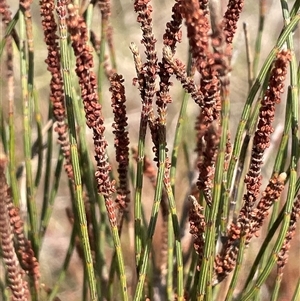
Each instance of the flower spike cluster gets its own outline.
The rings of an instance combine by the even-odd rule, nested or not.
[[[205,216],[204,218],[203,212],[204,208],[200,206],[200,205],[197,201],[194,196],[190,195],[189,197],[189,201],[191,202],[189,213],[190,232],[193,236],[194,240],[194,248],[196,252],[199,256],[198,261],[198,267],[201,266],[201,262],[203,258],[203,254],[204,248],[203,250],[204,242],[204,235],[206,227]]]
[[[197,146],[196,150],[198,155],[197,166],[199,170],[198,185],[199,190],[204,192],[206,196],[206,200],[210,203],[211,195],[211,185],[204,191],[203,190],[205,183],[212,183],[215,171],[215,162],[217,154],[219,139],[211,139],[209,132],[212,123],[215,122],[220,126],[221,98],[221,87],[224,82],[222,78],[228,73],[227,58],[223,50],[224,40],[221,30],[219,30],[217,35],[213,36],[210,35],[210,26],[208,5],[208,1],[202,1],[191,0],[182,2],[182,13],[185,19],[188,34],[190,49],[197,70],[200,74],[199,100],[198,104],[201,110],[197,120],[195,129],[197,134]],[[205,146],[211,146],[212,141],[214,145],[210,151],[205,150]]]
[[[106,150],[107,146],[107,141],[104,135],[105,128],[102,113],[102,108],[98,101],[97,86],[96,76],[92,69],[94,66],[92,51],[88,45],[88,37],[86,24],[83,17],[79,16],[76,8],[71,3],[67,7],[69,16],[67,20],[68,29],[71,37],[72,45],[76,59],[76,73],[79,79],[79,83],[85,112],[86,123],[93,131],[93,139],[94,143],[95,159],[97,163],[97,170],[95,174],[97,182],[98,192],[102,194],[106,201],[106,205],[110,222],[115,227],[117,222],[116,218],[114,205],[111,199],[111,195],[115,192],[114,182],[110,180],[109,174],[111,167],[107,160]]]
[[[54,1],[40,0],[40,10],[44,35],[44,39],[48,50],[48,56],[45,61],[51,74],[50,89],[50,101],[52,102],[53,110],[53,115],[57,123],[55,130],[58,135],[58,142],[61,146],[65,160],[65,164],[64,166],[68,177],[71,181],[74,175],[71,161],[70,148],[67,130],[67,126],[65,122],[66,116],[66,111],[64,101],[63,81],[61,73],[60,56],[58,37],[56,33],[57,29],[57,26],[53,12],[55,8]]]
[[[272,126],[275,114],[275,105],[280,102],[280,96],[283,91],[284,82],[287,72],[287,67],[291,57],[290,53],[286,51],[279,52],[270,76],[269,86],[261,102],[261,105],[258,124],[254,137],[251,160],[249,170],[246,176],[245,180],[247,192],[244,196],[244,204],[240,214],[240,222],[246,226],[249,222],[249,215],[257,199],[261,185],[261,166],[263,163],[263,156],[265,151],[270,145],[270,137],[274,130]],[[248,229],[244,229],[244,231],[248,231]]]
[[[288,260],[288,255],[291,244],[291,240],[292,240],[294,236],[296,231],[297,221],[299,220],[300,214],[300,194],[299,194],[296,199],[293,206],[290,219],[289,227],[286,235],[281,249],[278,254],[277,263],[277,272],[280,276],[283,272],[283,270]]]
[[[152,28],[152,20],[151,15],[153,10],[151,5],[149,5],[150,0],[136,0],[134,3],[134,10],[138,15],[137,22],[141,24],[141,28],[143,33],[143,38],[141,42],[145,45],[146,62],[143,67],[141,71],[139,80],[140,90],[142,94],[143,104],[143,110],[144,118],[148,119],[152,112],[152,102],[155,92],[155,83],[157,71],[157,54],[155,48],[156,40],[153,33]]]
[[[244,4],[244,0],[229,0],[227,7],[227,9],[224,15],[224,32],[226,37],[226,41],[228,44],[232,44],[233,40],[237,27],[237,23],[239,19]]]
[[[1,155],[0,162],[0,239],[3,260],[7,271],[7,275],[9,284],[12,294],[11,300],[16,301],[24,301],[28,300],[28,293],[27,282],[23,279],[25,274],[20,267],[18,259],[14,248],[12,228],[11,229],[9,213],[6,203],[9,198],[10,200],[9,189],[6,180],[5,176],[6,158]]]
[[[116,201],[119,206],[119,220],[122,219],[123,212],[127,210],[129,200],[128,196],[129,192],[128,187],[128,179],[129,151],[129,140],[127,128],[128,124],[127,122],[126,105],[125,88],[123,84],[124,80],[122,76],[115,73],[110,79],[110,89],[109,89],[112,94],[111,99],[111,105],[113,108],[114,117],[114,121],[113,125],[115,138],[116,160],[118,164],[119,185],[117,189],[117,197]]]
[[[285,76],[286,78],[288,64],[291,58],[290,51],[282,51],[278,53],[270,76],[269,85],[261,102],[260,114],[256,132],[254,137],[251,160],[249,170],[245,178],[246,188],[246,192],[243,199],[244,204],[240,211],[237,221],[231,224],[228,234],[228,240],[223,246],[221,253],[216,256],[215,263],[215,271],[219,282],[223,279],[233,270],[236,262],[238,250],[238,242],[243,235],[248,239],[247,244],[253,235],[260,227],[266,212],[283,190],[283,185],[285,178],[285,174],[281,174],[278,178],[271,180],[262,200],[258,205],[257,209],[254,208],[260,192],[262,178],[261,173],[261,166],[263,162],[264,151],[270,146],[270,136],[273,131],[272,123],[274,119],[275,111],[275,105],[280,102],[280,96],[283,91]]]

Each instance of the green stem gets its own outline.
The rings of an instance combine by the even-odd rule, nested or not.
[[[45,193],[44,197],[41,216],[40,231],[40,239],[44,239],[43,238],[46,232],[53,210],[54,206],[54,202],[57,194],[61,178],[61,174],[63,169],[63,164],[64,158],[62,149],[60,149],[58,158],[56,166],[54,173],[54,181],[51,188],[51,192],[49,196],[48,197]],[[45,180],[45,185],[49,187],[46,191],[48,195],[48,190],[50,187],[50,181],[46,182]],[[52,152],[47,153],[47,157],[51,155]],[[48,181],[48,176],[44,179]],[[51,171],[51,167],[49,165],[48,170],[50,169]],[[47,173],[47,168],[46,171]]]
[[[53,126],[49,129],[47,137],[47,144],[46,163],[44,181],[43,199],[43,203],[42,207],[40,225],[40,240],[41,240],[45,232],[43,229],[43,221],[45,217],[45,215],[49,202],[49,196],[50,186],[49,184],[51,179],[52,165],[53,143]],[[52,103],[53,102],[49,101],[48,116],[48,120],[52,120],[53,112]]]
[[[176,211],[176,206],[174,196],[170,182],[169,183],[167,179],[163,182],[165,183],[165,187],[169,203],[170,211],[169,217],[171,214],[173,228],[175,239],[176,260],[177,266],[177,300],[181,301],[185,300],[184,299],[183,293],[184,295],[183,286],[183,260],[181,244],[181,236],[179,223],[178,219],[178,215]],[[168,241],[168,245],[171,249],[171,246]],[[173,245],[172,248],[173,250]]]
[[[34,107],[35,115],[35,119],[37,126],[38,137],[36,142],[34,146],[39,150],[37,150],[38,156],[38,163],[37,170],[35,178],[35,183],[34,185],[36,189],[39,186],[42,174],[43,162],[43,141],[42,120],[42,116],[40,110],[37,93],[36,89],[34,89],[33,92]]]
[[[74,176],[75,202],[74,206],[75,210],[75,223],[77,224],[79,231],[81,244],[83,249],[84,257],[84,269],[86,270],[88,283],[90,290],[91,301],[98,301],[97,288],[90,245],[87,228],[86,214],[83,200],[79,158],[76,134],[75,118],[74,113],[73,102],[76,101],[73,97],[72,92],[72,81],[70,73],[70,54],[68,46],[66,20],[63,18],[59,18],[59,23],[60,43],[62,62],[62,71],[67,112],[71,158]],[[61,9],[65,9],[63,5]]]
[[[261,45],[263,32],[265,19],[266,7],[267,5],[266,0],[260,0],[259,3],[259,9],[260,13],[259,16],[259,20],[258,31],[255,44],[255,53],[253,63],[253,69],[252,73],[255,77],[257,74],[258,65],[259,61],[261,52]]]
[[[96,214],[96,204],[101,202],[101,196],[97,193],[97,189],[94,175],[95,173],[87,145],[85,131],[85,119],[82,112],[84,112],[82,102],[74,102],[74,109],[78,126],[77,131],[79,136],[80,146],[80,155],[82,159],[86,164],[82,165],[83,182],[87,189],[89,200],[93,230],[94,243],[95,249],[95,265],[97,280],[97,289],[99,297],[102,291],[101,286],[101,276],[106,266],[104,258],[105,258],[105,254],[103,252],[103,247],[100,248],[99,236],[99,225]],[[76,99],[75,89],[73,89],[73,99]],[[105,211],[105,205],[104,208]]]
[[[141,115],[140,124],[139,136],[138,147],[138,153],[136,179],[135,189],[134,204],[135,231],[135,252],[136,264],[137,268],[139,267],[141,255],[143,238],[142,240],[142,205],[141,200],[142,196],[143,178],[144,161],[145,151],[145,139],[147,127],[147,123]]]
[[[27,79],[28,73],[26,48],[25,37],[25,33],[26,29],[25,24],[25,20],[23,12],[20,9],[19,13],[20,29],[20,50],[21,76],[22,98],[23,102],[22,103],[23,112],[24,144],[25,168],[26,168],[26,184],[27,204],[29,216],[30,226],[29,231],[29,235],[35,255],[38,258],[39,251],[38,236],[37,210],[34,195],[34,186],[32,174],[31,157],[32,157],[31,148],[31,114],[30,109],[32,106],[30,103],[32,99],[31,95],[28,90],[29,84]]]
[[[151,216],[147,233],[147,238],[144,251],[141,260],[137,261],[140,263],[138,268],[139,272],[138,281],[133,301],[137,301],[141,300],[147,269],[151,247],[153,235],[154,235],[154,230],[156,225],[160,203],[162,195],[162,186],[164,182],[165,168],[166,153],[165,134],[165,128],[161,128],[159,131],[159,165],[156,186],[154,198],[154,203],[152,209]]]
[[[2,57],[3,51],[5,47],[7,39],[7,37],[11,35],[14,30],[15,32],[15,27],[19,19],[20,10],[18,9],[16,13],[12,19],[7,26],[5,32],[4,36],[1,41],[0,46],[0,58]],[[15,41],[17,45],[17,47],[20,51],[20,46],[19,41]]]

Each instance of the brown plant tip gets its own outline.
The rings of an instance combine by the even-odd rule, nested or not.
[[[153,33],[152,26],[152,20],[151,15],[153,10],[151,5],[149,4],[150,0],[136,0],[134,3],[134,11],[138,14],[137,18],[137,22],[141,24],[141,28],[143,36],[142,43],[145,47],[146,63],[144,64],[138,79],[139,84],[142,98],[143,102],[142,115],[143,113],[143,119],[147,120],[150,115],[152,111],[152,101],[155,94],[155,82],[158,68],[157,63],[157,54],[155,48],[156,40]]]
[[[275,111],[275,105],[280,102],[280,94],[283,93],[284,82],[287,72],[287,65],[291,58],[289,51],[280,51],[278,54],[271,72],[268,88],[261,102],[261,105],[258,124],[254,137],[251,161],[250,164],[249,171],[245,178],[247,192],[244,196],[245,204],[241,210],[240,217],[244,215],[246,219],[244,222],[247,222],[251,209],[255,203],[258,196],[261,184],[261,166],[263,163],[263,156],[264,152],[270,145],[270,137],[274,130],[271,123],[274,121]]]
[[[24,223],[20,216],[19,210],[14,205],[11,198],[7,198],[6,206],[7,206],[10,222],[12,228],[15,235],[17,239],[17,252],[20,256],[21,262],[20,262],[22,267],[34,280],[35,289],[39,290],[39,286],[40,272],[39,263],[36,257],[32,248],[31,242],[25,237],[24,228]]]
[[[111,5],[110,0],[98,0],[97,3],[99,7],[101,12],[102,18],[106,20],[110,17],[111,11]]]
[[[24,273],[20,267],[18,259],[14,248],[13,237],[12,229],[11,228],[9,214],[6,202],[11,199],[8,186],[5,177],[6,159],[1,156],[0,161],[0,232],[2,255],[5,266],[7,273],[8,282],[11,290],[12,294],[11,300],[16,301],[23,301],[28,300],[28,293],[27,284],[23,277],[24,277]]]
[[[163,41],[164,45],[169,46],[172,50],[173,54],[175,52],[176,44],[181,42],[182,38],[182,33],[181,29],[182,21],[182,16],[181,12],[182,8],[182,3],[181,5],[182,0],[176,0],[174,5],[172,8],[172,20],[166,24],[166,28],[165,32],[163,36]]]
[[[204,240],[204,235],[206,227],[205,216],[204,218],[203,212],[204,208],[200,206],[200,205],[197,201],[194,196],[190,195],[188,199],[191,203],[189,213],[190,232],[192,235],[194,239],[194,248],[197,254],[199,255],[198,266],[201,266],[201,262],[203,258],[203,253],[204,249],[203,249],[205,241]]]
[[[186,22],[190,48],[195,65],[201,76],[200,83],[200,91],[203,97],[203,102],[201,106],[201,110],[203,126],[204,130],[213,120],[219,120],[220,118],[221,103],[220,90],[220,78],[219,80],[220,70],[224,70],[221,63],[221,68],[220,65],[222,55],[218,53],[214,54],[209,51],[209,40],[210,38],[209,33],[210,27],[208,17],[207,4],[194,0],[182,2],[183,9],[182,13]]]
[[[7,0],[1,0],[0,3],[0,14],[2,15],[2,19],[3,23],[7,26],[12,19],[11,17],[12,13],[10,10],[10,8],[6,1]],[[20,42],[19,37],[17,33],[15,28],[12,28],[11,31],[11,36],[12,36],[14,40],[16,45],[20,45]]]
[[[55,129],[58,135],[58,142],[61,146],[65,160],[65,170],[69,179],[73,180],[74,175],[71,161],[70,148],[67,130],[67,126],[65,122],[66,112],[64,101],[63,81],[61,73],[60,56],[60,51],[58,41],[57,30],[57,26],[53,12],[54,12],[55,6],[54,1],[40,0],[40,11],[42,19],[42,23],[44,34],[44,39],[47,46],[48,56],[45,61],[48,66],[47,70],[51,73],[50,90],[50,101],[52,102],[53,110],[53,115],[57,123]]]
[[[12,11],[11,13],[10,8],[10,7],[5,0],[1,0],[0,3],[0,13],[2,16],[2,20],[4,24],[8,25],[11,20]]]
[[[195,0],[190,0],[188,1],[182,1],[182,14],[185,19],[185,22],[187,26],[187,33],[189,41],[192,56],[196,61],[196,65],[198,69],[204,69],[206,62],[208,51],[209,42],[209,38],[208,33],[210,28],[209,23],[207,10],[203,10],[200,6],[199,1]]]
[[[264,97],[261,102],[260,117],[258,126],[258,130],[254,138],[254,143],[259,151],[263,151],[270,146],[270,135],[274,130],[271,125],[274,119],[275,107],[274,105],[280,103],[280,96],[284,91],[284,82],[287,72],[287,68],[288,64],[291,59],[291,55],[289,51],[282,50],[284,51],[279,52],[275,61],[269,81],[269,85]]]
[[[268,211],[274,203],[276,201],[280,198],[281,194],[284,189],[284,185],[286,177],[287,177],[286,173],[282,173],[278,176],[274,176],[270,179],[269,183],[264,191],[261,199],[258,203],[256,208],[254,209],[249,218],[250,219],[251,229],[247,237],[247,242],[248,244],[253,235],[258,236],[258,231],[262,226],[264,221],[268,214]]]
[[[110,79],[110,89],[109,89],[112,94],[111,101],[114,115],[113,132],[115,136],[115,141],[114,145],[116,150],[116,161],[118,162],[118,166],[117,170],[119,175],[119,185],[117,189],[117,193],[118,195],[116,201],[118,204],[121,211],[127,210],[128,203],[130,201],[128,197],[129,192],[128,187],[128,179],[129,151],[129,135],[127,129],[128,124],[127,122],[126,105],[125,88],[123,84],[124,80],[122,76],[115,73]]]
[[[297,223],[299,219],[300,213],[300,194],[299,194],[296,199],[293,205],[290,218],[289,227],[286,235],[281,249],[277,255],[278,256],[277,261],[277,268],[278,270],[277,272],[280,276],[283,272],[283,270],[288,260],[289,252],[289,250],[291,246],[291,241],[295,235]]]
[[[223,25],[224,27],[224,31],[226,38],[226,43],[231,44],[237,28],[237,23],[238,21],[244,5],[244,0],[229,0],[227,7],[227,9],[224,15]]]
[[[173,84],[170,82],[170,78],[173,72],[170,67],[168,62],[164,56],[161,62],[158,63],[158,74],[160,79],[159,86],[159,90],[156,94],[156,102],[158,114],[157,122],[163,125],[166,125],[167,104],[173,102],[169,93],[169,87]],[[175,52],[176,44],[181,41],[182,35],[181,29],[182,17],[180,12],[180,8],[181,4],[180,1],[176,1],[172,9],[172,20],[167,23],[165,33],[163,37],[163,41],[164,45],[169,47],[173,53]]]
[[[25,10],[29,10],[32,3],[32,0],[20,0],[20,6]]]
[[[203,146],[202,158],[198,165],[199,173],[197,184],[199,191],[202,191],[206,201],[210,207],[212,203],[212,192],[213,182],[215,170],[215,164],[217,156],[219,143],[221,134],[220,128],[217,122],[215,120],[209,127],[203,137],[204,147]]]

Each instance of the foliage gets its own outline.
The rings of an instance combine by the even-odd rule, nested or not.
[[[220,1],[176,0],[167,4],[163,1],[137,0],[129,3],[141,30],[141,44],[130,43],[132,61],[125,67],[136,71],[133,81],[136,91],[132,94],[125,91],[132,80],[127,72],[122,75],[118,72],[123,44],[114,37],[126,15],[125,2],[52,0],[21,0],[14,17],[6,0],[0,0],[3,33],[1,43],[2,71],[0,186],[0,240],[3,271],[0,282],[3,300],[62,300],[71,298],[73,276],[65,277],[72,266],[72,254],[78,254],[75,271],[83,277],[81,282],[82,300],[283,300],[283,296],[290,300],[298,300],[300,293],[300,276],[285,268],[289,258],[293,258],[292,240],[295,236],[300,207],[299,146],[299,50],[294,44],[298,31],[300,1],[296,0],[290,5],[284,0],[280,0],[283,26],[277,39],[269,40],[271,50],[264,61],[261,53],[268,1],[259,1],[259,21],[253,60],[248,28],[244,23],[245,45],[248,83],[240,86],[230,74],[236,67],[234,55],[242,43],[234,43],[244,4],[242,0],[229,0],[226,7]],[[69,244],[63,248],[66,253],[57,274],[51,266],[50,252],[59,234],[52,223],[69,229]],[[247,94],[239,122],[232,116],[232,89],[237,88]],[[170,8],[171,17],[159,39],[153,17],[159,14],[158,6]],[[44,61],[51,79],[46,94],[37,79],[38,57],[45,54]],[[129,99],[140,100],[138,125],[132,128]],[[187,67],[181,57],[180,43],[189,47]],[[33,12],[38,4],[41,18],[36,19]],[[65,208],[66,215],[57,212],[57,208]],[[59,199],[59,190],[63,193],[63,204]],[[122,28],[124,35],[132,29]],[[107,123],[109,118],[113,119],[112,127]],[[94,29],[100,26],[100,36]],[[109,94],[111,110],[107,106]],[[42,45],[40,33],[45,37]],[[144,56],[139,52],[144,47]],[[269,150],[273,159],[267,156]]]

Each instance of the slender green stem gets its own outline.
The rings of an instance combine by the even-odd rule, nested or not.
[[[106,266],[104,258],[105,258],[105,254],[103,252],[103,248],[104,247],[100,248],[99,233],[99,225],[96,214],[96,210],[97,198],[100,203],[102,197],[97,193],[97,189],[94,175],[95,171],[89,153],[86,140],[85,129],[85,119],[83,115],[83,107],[82,102],[78,102],[74,101],[74,109],[78,126],[77,131],[79,135],[80,147],[80,152],[82,160],[87,164],[82,165],[83,183],[86,186],[89,198],[89,202],[90,206],[94,240],[95,250],[95,267],[97,279],[97,285],[98,295],[101,296],[101,276]],[[76,99],[75,89],[73,89],[73,99]],[[105,211],[105,205],[104,208]]]
[[[176,259],[177,267],[177,300],[184,300],[183,292],[183,260],[181,244],[181,236],[180,229],[177,212],[176,211],[176,206],[174,196],[170,182],[169,183],[167,179],[163,182],[165,183],[165,188],[167,195],[169,203],[170,211],[170,215],[171,215],[174,232],[175,240]],[[172,247],[170,246],[169,245],[169,241],[167,246]]]
[[[271,301],[275,301],[279,299],[278,298],[280,286],[282,279],[282,275],[278,275],[276,276],[275,285],[273,289],[272,288]]]
[[[49,196],[50,186],[49,184],[51,180],[52,166],[53,143],[53,127],[51,127],[48,131],[47,140],[47,144],[46,163],[44,179],[43,201],[40,223],[40,232],[39,230],[40,237],[40,241],[42,238],[44,233],[43,228],[43,221],[45,217],[45,213],[47,209],[49,202]],[[48,120],[52,120],[53,114],[53,108],[52,103],[53,102],[49,101],[48,116]]]
[[[290,13],[290,16],[293,17],[298,13],[299,13],[300,4],[300,0],[296,0],[294,3]]]
[[[37,142],[34,146],[38,148],[37,152],[38,154],[38,163],[37,170],[35,178],[35,183],[34,185],[36,189],[39,185],[41,179],[43,166],[43,140],[42,121],[42,116],[40,110],[37,93],[36,89],[34,89],[33,92],[34,108],[35,116],[35,120],[37,125],[37,129],[38,135]]]
[[[0,46],[0,58],[2,57],[3,51],[5,47],[8,35],[9,37],[15,29],[15,27],[19,19],[19,17],[20,11],[18,10],[10,22],[7,26],[5,32],[5,34],[1,41]],[[20,48],[19,42],[18,44],[17,42],[19,41],[15,41],[19,50]]]
[[[112,225],[111,223],[112,238],[113,236],[114,245],[117,258],[118,269],[121,287],[122,300],[124,301],[128,301],[127,283],[126,278],[124,261],[122,251],[120,239],[119,232],[117,225],[118,224]]]
[[[164,181],[165,169],[166,152],[165,137],[165,129],[160,129],[159,133],[159,137],[160,141],[159,144],[159,165],[156,186],[154,198],[154,203],[152,207],[150,222],[148,228],[147,234],[147,238],[144,251],[142,256],[139,261],[139,276],[137,285],[133,301],[139,301],[142,297],[142,293],[146,275],[149,258],[154,230],[156,225],[159,208],[162,194],[162,186]]]
[[[249,35],[247,23],[243,23],[243,27],[245,40],[246,53],[247,61],[248,82],[249,91],[251,89],[253,81],[253,77],[252,60],[250,48],[249,41]],[[264,1],[260,1],[261,4]]]
[[[135,195],[134,198],[134,207],[135,229],[135,249],[136,265],[138,269],[140,261],[141,256],[142,246],[142,206],[141,200],[142,196],[143,178],[144,160],[145,152],[144,154],[145,148],[145,139],[147,126],[147,122],[146,122],[141,115],[139,135],[138,150],[137,170],[136,175]]]
[[[173,223],[173,227],[176,238],[176,243],[177,265],[177,271],[180,272],[177,279],[178,283],[178,290],[180,286],[180,291],[183,292],[183,272],[183,263],[181,263],[177,260],[182,260],[182,254],[180,240],[180,227],[178,221],[177,215],[173,215],[176,211],[175,200],[174,201],[176,173],[177,162],[179,147],[182,141],[182,135],[187,106],[189,97],[188,93],[184,92],[181,106],[176,127],[175,135],[173,145],[170,174],[170,178],[171,194],[167,189],[169,202],[171,210],[168,217],[168,261],[167,284],[167,292],[168,300],[172,300],[173,290],[172,292],[173,280],[173,257],[174,237],[173,232],[171,228]],[[190,69],[191,61],[191,56],[189,56],[188,69]]]
[[[20,9],[19,13],[20,29],[20,60],[22,96],[23,120],[24,136],[23,134],[24,144],[25,167],[26,169],[26,188],[27,202],[30,224],[29,235],[35,255],[38,259],[39,250],[38,237],[38,231],[37,212],[35,200],[34,195],[34,186],[32,174],[31,157],[32,157],[31,150],[31,114],[30,109],[32,106],[30,103],[32,99],[30,96],[28,89],[29,83],[27,79],[28,70],[27,63],[27,58],[25,36],[26,29],[25,24],[25,20],[23,12]]]
[[[189,94],[184,92],[184,94],[180,110],[176,127],[174,140],[173,147],[171,162],[170,179],[170,183],[172,187],[173,193],[174,195],[175,191],[176,171],[177,165],[178,153],[180,145],[182,141],[182,135],[184,123],[186,115],[186,111],[189,97]]]
[[[90,3],[87,8],[84,15],[87,28],[88,41],[90,40],[90,36],[91,26],[93,16],[94,8],[94,4],[92,3]]]
[[[46,232],[53,211],[54,203],[56,197],[60,182],[62,170],[63,170],[63,162],[64,158],[62,149],[60,149],[60,150],[56,166],[54,173],[54,181],[52,185],[50,195],[46,197],[46,193],[43,202],[41,217],[40,228],[40,238],[41,240],[44,236]],[[50,180],[47,176],[45,179],[45,186],[48,186],[47,191],[48,194],[48,189],[50,188]],[[51,155],[52,151],[47,154],[47,157]],[[51,169],[50,165],[46,171],[47,173],[47,170]],[[52,138],[52,135],[49,136]],[[46,180],[49,180],[49,181],[46,182]]]
[[[102,13],[101,24],[101,38],[99,56],[98,78],[98,98],[100,103],[102,103],[103,98],[102,96],[102,92],[105,75],[104,65],[105,61],[105,55],[107,35],[107,30],[109,22],[108,16]]]
[[[84,257],[84,269],[86,270],[91,299],[92,301],[96,301],[98,299],[97,292],[97,288],[91,251],[87,228],[86,214],[83,200],[79,158],[76,134],[75,118],[74,113],[73,102],[76,101],[73,97],[72,92],[72,81],[70,73],[70,56],[67,39],[67,29],[65,19],[60,17],[59,22],[60,43],[62,62],[62,71],[67,112],[71,158],[74,175],[75,201],[74,207],[75,209],[75,223],[77,223],[80,235],[81,244],[83,249]]]
[[[192,292],[190,294],[191,300],[194,300],[196,297],[196,289],[199,277],[199,272],[197,268],[198,260],[198,255],[194,250],[192,247],[191,250],[192,256],[190,265],[187,271],[185,286],[185,291],[190,292]],[[194,286],[193,284],[194,281]]]
[[[292,101],[291,97],[292,95],[291,90],[291,86],[289,86],[287,98],[286,109],[285,119],[285,123],[283,132],[277,155],[275,161],[273,170],[273,174],[278,175],[282,171],[286,161],[286,156],[285,156],[287,149],[289,138],[289,134],[291,126],[292,116],[291,105]]]
[[[266,0],[260,0],[259,3],[259,9],[260,13],[259,16],[259,20],[258,31],[255,44],[255,51],[253,63],[253,69],[252,73],[255,77],[257,75],[257,71],[260,57],[261,49],[262,38],[264,27],[265,18],[267,2]]]
[[[8,119],[9,127],[9,143],[8,141],[9,149],[9,165],[10,183],[12,194],[14,205],[18,207],[20,206],[20,193],[17,181],[16,174],[16,159],[15,154],[16,156],[15,147],[16,145],[15,128],[14,100],[10,99],[8,100],[9,104],[9,115]],[[5,134],[5,128],[3,123],[3,131]]]
[[[174,257],[174,236],[172,224],[172,214],[173,213],[169,212],[168,217],[168,239],[167,243],[168,248],[167,271],[167,278],[166,285],[167,299],[169,300],[173,300],[174,296],[173,295],[173,287]]]
[[[3,113],[2,106],[1,107],[0,121],[1,141],[3,145],[3,150],[5,154],[8,154],[9,148],[9,141],[7,137],[7,129],[8,127],[4,119]],[[1,94],[1,90],[0,92]]]

